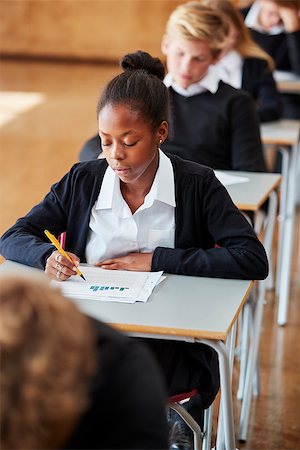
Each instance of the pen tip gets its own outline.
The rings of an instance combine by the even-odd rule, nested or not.
[[[85,277],[81,274],[80,276],[85,280],[83,281],[86,281]]]

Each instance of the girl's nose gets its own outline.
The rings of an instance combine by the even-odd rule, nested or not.
[[[110,154],[111,158],[116,159],[123,159],[124,157],[124,149],[122,145],[122,144],[116,142],[112,144]]]

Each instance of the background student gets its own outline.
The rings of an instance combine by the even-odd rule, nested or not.
[[[265,170],[264,158],[260,138],[259,123],[253,100],[246,92],[235,89],[221,81],[218,72],[214,66],[227,44],[227,36],[230,28],[224,18],[216,11],[197,2],[190,2],[177,7],[170,16],[166,26],[166,31],[162,41],[162,50],[166,57],[168,72],[164,82],[169,88],[172,110],[171,128],[168,139],[162,147],[163,150],[206,165],[215,169],[226,169],[256,171]]]
[[[254,99],[258,110],[259,116],[261,122],[273,121],[279,119],[281,114],[281,103],[279,94],[272,73],[275,67],[272,58],[255,43],[251,37],[250,32],[244,23],[243,18],[239,11],[230,0],[202,0],[202,4],[206,5],[221,13],[224,18],[229,22],[229,37],[227,46],[222,53],[222,57],[216,65],[219,71],[220,76],[223,81],[237,88],[241,88],[249,92]]]
[[[8,274],[0,276],[0,334],[1,356],[0,364],[1,384],[1,448],[6,449],[136,449],[168,449],[168,430],[165,412],[165,398],[160,375],[151,356],[139,343],[124,336],[100,322],[94,321],[83,315],[72,302],[62,297],[59,291],[50,287],[48,283],[33,278]]]
[[[245,20],[245,24],[251,31],[253,39],[272,57],[275,62],[276,70],[288,72],[295,74],[300,75],[300,2],[297,0],[256,0],[251,6],[242,10]],[[283,106],[283,117],[290,118],[300,119],[300,100],[299,94],[281,94]]]
[[[198,2],[190,2],[177,7],[171,15],[166,26],[166,32],[162,42],[162,49],[167,59],[168,73],[163,83],[168,87],[171,101],[171,109],[170,132],[168,138],[161,146],[162,150],[205,165],[217,169],[256,171],[265,171],[265,165],[260,135],[258,116],[253,99],[245,92],[235,89],[221,81],[218,73],[214,66],[222,51],[226,47],[229,28],[227,23],[220,14],[208,7],[202,5]],[[96,136],[85,144],[80,156],[80,160],[98,157],[101,140]]]
[[[143,52],[137,52],[122,58],[123,72],[108,83],[98,102],[97,113],[104,158],[75,165],[63,179],[54,185],[48,195],[24,217],[20,219],[2,237],[0,251],[6,258],[43,269],[51,277],[65,280],[75,273],[69,260],[54,250],[44,234],[44,229],[51,224],[51,231],[57,235],[67,230],[66,248],[75,259],[109,269],[148,271],[163,270],[168,273],[201,276],[249,279],[261,279],[267,277],[268,267],[265,251],[248,222],[234,205],[226,190],[216,178],[211,169],[182,159],[173,155],[166,156],[159,148],[168,135],[169,93],[162,81],[164,77],[164,68],[160,61]],[[200,409],[208,407],[214,399],[219,387],[217,354],[209,347],[168,341],[156,342],[149,340],[148,345],[154,353],[164,373],[168,390],[170,395],[198,387]]]

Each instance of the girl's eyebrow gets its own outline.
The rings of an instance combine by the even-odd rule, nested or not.
[[[126,136],[134,133],[134,131],[132,130],[128,130],[130,131],[127,131],[120,135],[121,137],[125,137]],[[99,132],[100,133],[104,135],[105,136],[110,136],[108,135],[110,134],[106,133],[100,129]]]

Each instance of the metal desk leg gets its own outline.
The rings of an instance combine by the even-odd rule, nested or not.
[[[232,390],[231,361],[231,357],[225,344],[223,341],[215,341],[202,339],[204,340],[198,340],[210,346],[216,350],[218,354],[220,373],[221,397],[221,406],[223,413],[221,418],[219,415],[219,424],[222,424],[221,428],[223,427],[224,432],[225,448],[227,450],[235,450],[235,439],[234,424],[233,413]],[[217,442],[216,449],[221,450],[224,444],[219,445],[219,437],[217,437]]]
[[[250,348],[249,357],[247,367],[243,400],[242,405],[240,420],[240,424],[239,439],[246,442],[247,437],[248,425],[250,412],[251,400],[254,372],[256,367],[257,361],[257,356],[259,348],[260,333],[263,314],[264,301],[265,291],[265,281],[261,281],[259,284],[259,291],[257,303],[255,311],[254,322],[252,334],[252,342]]]
[[[250,309],[250,302],[253,301],[252,296],[252,292],[251,290],[250,295],[245,304],[243,308],[242,315],[243,319],[242,326],[242,332],[241,330],[242,335],[240,351],[240,364],[239,379],[239,383],[237,393],[237,399],[242,401],[244,391],[245,379],[246,370],[248,357],[249,337],[250,331],[249,332],[250,324],[250,320],[249,315],[251,314]]]
[[[291,264],[293,245],[294,218],[295,214],[296,188],[297,166],[297,161],[298,145],[295,145],[292,149],[292,153],[290,159],[290,166],[288,184],[288,193],[286,209],[286,214],[284,228],[284,244],[282,249],[281,268],[280,272],[279,293],[278,324],[283,326],[287,321],[290,282]]]
[[[280,207],[278,221],[279,230],[278,237],[277,265],[276,284],[276,293],[278,296],[280,289],[280,277],[282,265],[282,257],[284,241],[283,242],[285,220],[286,218],[286,206],[287,202],[288,182],[289,168],[290,156],[288,148],[278,148],[278,150],[282,156],[282,168],[281,172],[282,178],[280,192]]]
[[[268,257],[270,269],[270,274],[274,273],[273,272],[272,250],[274,237],[274,230],[276,218],[278,200],[277,202],[277,194],[274,190],[269,197],[269,204],[267,218],[267,222],[264,241],[264,246]],[[269,287],[270,281],[269,276],[266,281],[266,287]]]

